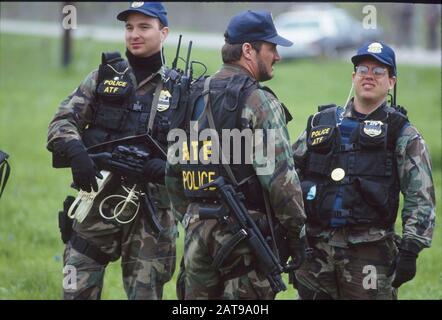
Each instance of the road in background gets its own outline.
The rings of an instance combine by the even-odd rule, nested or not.
[[[61,38],[63,30],[60,24],[54,23],[20,21],[0,19],[0,33],[35,35]],[[398,64],[407,64],[433,66],[441,66],[442,55],[440,50],[431,51],[419,48],[412,49],[396,48],[392,46],[396,52]],[[183,34],[183,41],[187,41],[192,40],[195,47],[220,50],[224,42],[222,33],[218,34],[214,33],[199,33],[183,31],[171,31],[168,38],[167,43],[170,46],[177,46],[179,34]],[[121,42],[124,37],[124,28],[115,28],[87,25],[80,25],[82,26],[72,31],[74,39],[92,39],[97,41],[116,42]],[[354,51],[348,51],[341,54],[338,58],[348,60]]]

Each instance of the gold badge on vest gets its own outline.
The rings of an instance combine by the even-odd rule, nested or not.
[[[167,110],[170,106],[170,102],[171,94],[166,90],[161,90],[158,103],[157,110],[158,112],[162,112]]]

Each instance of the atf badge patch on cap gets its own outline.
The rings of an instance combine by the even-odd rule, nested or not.
[[[375,43],[371,43],[368,47],[367,51],[371,53],[380,53],[382,52],[382,48],[383,48],[382,44],[381,44],[377,42],[373,42]]]
[[[134,8],[138,8],[143,6],[144,4],[144,2],[132,2],[131,7]]]
[[[382,132],[382,130],[383,122],[381,121],[366,120],[364,123],[363,132],[368,135],[368,136],[373,137],[379,136]]]
[[[171,94],[166,90],[161,90],[158,103],[157,110],[158,112],[162,112],[167,110],[170,106],[170,102]]]

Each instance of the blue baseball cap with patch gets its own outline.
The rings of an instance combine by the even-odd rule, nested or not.
[[[129,9],[125,10],[121,12],[117,15],[117,19],[121,21],[126,21],[128,14],[133,13],[140,13],[152,17],[158,18],[164,26],[168,26],[167,12],[164,6],[159,2],[131,2]]]
[[[277,31],[273,22],[272,16],[269,11],[256,11],[248,10],[233,17],[228,24],[225,36],[226,42],[230,44],[241,44],[247,42],[260,41],[264,41],[287,47],[288,47],[294,44],[292,42],[278,35]]]
[[[357,53],[351,59],[351,60],[355,66],[363,59],[369,57],[373,58],[379,62],[390,67],[392,71],[392,76],[396,76],[397,73],[396,66],[395,54],[392,48],[382,42],[368,42],[358,49]]]

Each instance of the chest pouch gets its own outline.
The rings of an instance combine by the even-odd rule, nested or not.
[[[361,147],[371,149],[386,149],[387,143],[387,133],[388,125],[382,121],[372,120],[366,120],[361,122],[359,126],[359,140]]]
[[[129,112],[127,106],[132,88],[130,82],[121,80],[114,80],[106,79],[101,82],[97,88],[98,103],[98,107],[95,114],[95,124],[106,129],[115,130],[121,130],[123,127]]]
[[[120,106],[129,95],[131,91],[132,87],[128,81],[107,79],[102,81],[99,85],[97,89],[97,94],[101,100],[109,103],[116,104],[120,104]]]
[[[327,125],[320,125],[312,128],[308,134],[307,143],[309,149],[316,152],[325,153],[329,152],[331,148],[333,140],[331,139],[334,137],[335,127]]]

